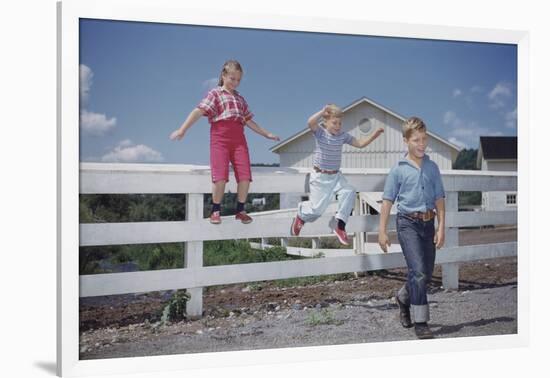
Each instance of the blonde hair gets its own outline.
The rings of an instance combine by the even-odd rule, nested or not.
[[[242,67],[238,61],[234,60],[229,60],[224,63],[224,64],[221,71],[218,83],[218,86],[223,86],[223,75],[227,74],[230,71],[237,71],[241,73],[242,75],[243,71]]]
[[[403,123],[402,128],[402,133],[404,138],[409,139],[411,135],[414,131],[417,131],[426,132],[427,130],[426,126],[422,119],[413,116],[409,118]]]
[[[341,118],[343,117],[343,114],[342,109],[334,104],[328,104],[325,110],[322,115],[325,120],[332,117]]]

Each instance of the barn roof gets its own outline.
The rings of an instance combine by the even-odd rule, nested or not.
[[[485,160],[498,159],[517,159],[517,136],[480,136],[480,150]]]
[[[348,105],[342,109],[344,113],[349,110],[357,106],[362,103],[366,103],[378,108],[387,113],[405,122],[406,118],[387,108],[366,97],[362,97]],[[304,129],[300,131],[270,148],[271,151],[277,153],[281,148],[290,143],[309,132],[309,127],[305,127]],[[438,140],[458,152],[462,149],[461,148],[452,143],[436,134],[431,131],[428,131],[428,135]]]

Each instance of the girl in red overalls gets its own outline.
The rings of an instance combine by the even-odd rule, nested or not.
[[[221,224],[220,211],[220,205],[225,189],[225,185],[228,180],[229,162],[232,164],[238,185],[237,190],[237,208],[235,218],[243,223],[250,223],[252,219],[244,209],[250,183],[252,181],[248,148],[244,132],[244,124],[266,138],[278,141],[279,137],[263,129],[252,120],[253,115],[249,110],[246,100],[236,91],[242,77],[243,71],[241,65],[235,59],[225,62],[221,72],[218,87],[210,90],[208,94],[190,114],[180,128],[172,133],[170,138],[179,140],[183,138],[187,130],[202,116],[207,116],[211,125],[210,134],[210,162],[213,186],[212,190],[213,206],[209,221],[214,224]]]

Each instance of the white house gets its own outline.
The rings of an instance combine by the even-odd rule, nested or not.
[[[266,198],[264,197],[260,198],[253,198],[252,201],[252,205],[255,206],[265,206],[266,204]]]
[[[513,171],[517,172],[517,136],[484,136],[480,138],[480,144],[477,157],[477,168],[482,170],[501,171]],[[506,192],[486,192],[482,193],[482,210],[494,211],[499,210],[517,210],[517,192],[512,191]]]
[[[369,135],[372,131],[380,127],[384,128],[385,132],[366,148],[360,149],[347,145],[343,146],[342,168],[389,168],[396,164],[406,151],[402,135],[402,124],[406,118],[367,98],[363,97],[343,108],[343,130],[358,138]],[[304,119],[304,127],[301,131],[282,141],[270,149],[280,155],[280,167],[312,167],[313,153],[315,146],[315,140]],[[460,148],[429,130],[428,133],[429,138],[427,152],[442,170],[452,169],[452,164],[459,152]],[[298,202],[308,197],[306,193],[292,194],[281,194],[281,209],[296,207]],[[369,193],[360,196],[361,207],[368,208],[367,204],[378,211],[380,206],[381,193]]]

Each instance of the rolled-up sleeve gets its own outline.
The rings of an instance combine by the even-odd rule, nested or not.
[[[323,133],[323,129],[324,130],[321,126],[319,126],[314,130],[313,131],[314,136],[318,139],[322,137]]]
[[[437,201],[438,199],[445,198],[445,193],[443,185],[442,179],[439,168],[438,166],[434,164],[434,190],[435,200]]]
[[[393,203],[397,197],[400,188],[399,181],[399,173],[397,167],[393,167],[390,171],[385,181],[384,190],[382,198],[385,200],[389,200]]]
[[[204,113],[204,115],[211,119],[218,115],[217,113],[219,108],[218,103],[219,99],[214,90],[210,90],[204,99],[198,104],[197,108],[201,109]]]
[[[346,132],[345,135],[344,143],[347,144],[352,145],[354,137],[350,134]]]
[[[242,105],[243,109],[242,110],[243,116],[245,123],[246,123],[252,119],[254,115],[249,109],[249,107],[244,97],[240,96],[240,100],[242,101]]]

